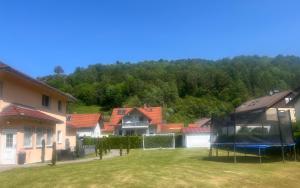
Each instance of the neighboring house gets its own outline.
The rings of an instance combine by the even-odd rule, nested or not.
[[[197,147],[206,147],[206,148],[210,147],[210,134],[211,118],[201,118],[193,123],[188,125],[188,127],[184,127],[182,130],[183,138],[183,142],[184,146],[188,148]]]
[[[162,107],[151,107],[143,106],[145,107],[137,108],[115,108],[113,109],[110,121],[110,125],[115,127],[115,132],[113,132],[117,135],[136,135],[149,134],[153,134],[157,133],[157,126],[162,123]]]
[[[66,145],[74,148],[76,143],[76,137],[67,133],[66,124],[66,110],[67,102],[75,100],[73,97],[54,88],[42,82],[32,78],[14,69],[7,65],[0,62],[0,164],[16,164],[18,159],[19,152],[26,153],[25,163],[41,162],[42,146],[42,142],[44,139],[46,145],[45,154],[45,160],[50,160],[52,157],[52,146],[53,142],[57,142],[57,149],[60,150],[66,149]]]
[[[114,126],[111,126],[109,122],[104,122],[104,124],[102,125],[104,125],[102,129],[101,130],[101,135],[103,136],[107,136],[105,137],[112,135],[114,135]]]
[[[211,118],[202,118],[198,120],[191,124],[190,123],[188,127],[210,127],[211,123]]]
[[[277,108],[280,111],[289,111],[290,113],[290,117],[292,122],[296,122],[296,114],[294,105],[292,102],[295,97],[297,97],[298,94],[292,91],[282,91],[284,92],[272,93],[270,95],[254,99],[246,102],[236,108],[235,113],[238,114],[244,114],[248,112],[259,111],[265,111],[266,119],[267,120],[276,120],[277,116],[278,115],[275,116]]]
[[[157,132],[159,133],[182,133],[182,129],[184,126],[184,124],[182,123],[169,123],[165,124],[160,124],[160,131]]]
[[[92,137],[96,138],[97,137],[101,137],[101,129],[103,129],[103,121],[102,117],[100,113],[96,113],[94,114],[68,114],[67,117],[67,125],[77,130],[76,131],[76,132],[79,137]]]
[[[183,139],[183,143],[185,147],[189,148],[198,147],[202,147],[209,148],[210,146],[210,127],[185,127],[182,129]]]

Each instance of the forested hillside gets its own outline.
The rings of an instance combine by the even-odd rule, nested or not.
[[[80,100],[80,105],[93,105],[101,106],[101,111],[110,111],[113,107],[128,106],[141,106],[144,104],[155,106],[160,105],[164,106],[166,119],[170,122],[190,122],[200,117],[208,116],[212,114],[220,114],[232,111],[233,108],[250,98],[267,94],[274,89],[282,90],[294,88],[300,86],[300,58],[293,56],[278,56],[274,58],[253,56],[241,56],[230,59],[224,59],[216,61],[212,61],[200,59],[187,59],[171,61],[162,60],[156,61],[146,61],[137,63],[121,62],[117,62],[114,64],[99,64],[91,65],[86,68],[77,68],[71,75],[59,74],[63,71],[56,71],[56,74],[39,78],[40,79],[55,87],[72,94]]]

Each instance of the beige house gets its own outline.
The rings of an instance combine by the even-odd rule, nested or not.
[[[51,160],[52,152],[52,143],[56,141],[58,150],[69,149],[67,148],[74,149],[76,142],[76,133],[70,129],[66,129],[66,106],[68,101],[74,100],[73,97],[58,90],[44,83],[30,77],[14,69],[7,65],[0,62],[0,164],[16,164],[18,160],[18,153],[26,153],[26,158],[25,163],[33,163],[41,161],[42,149],[42,140],[44,140],[46,145],[45,154],[45,160]]]

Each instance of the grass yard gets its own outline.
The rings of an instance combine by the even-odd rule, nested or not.
[[[223,161],[213,161],[207,159],[208,150],[192,149],[177,149],[175,150],[154,150],[150,151],[134,150],[127,156],[100,161],[95,161],[83,163],[62,165],[51,167],[22,168],[0,173],[0,187],[63,187],[155,187],[252,187],[300,187],[300,162],[276,162],[259,164],[257,158],[252,161],[234,164],[227,160]],[[239,161],[244,157],[240,156]]]

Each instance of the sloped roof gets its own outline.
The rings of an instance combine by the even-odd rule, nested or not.
[[[182,133],[187,134],[193,134],[206,133],[210,133],[210,128],[208,127],[185,127],[183,128],[182,129]]]
[[[142,113],[143,114],[148,118],[149,118],[151,124],[158,124],[162,122],[162,107],[143,107],[139,108],[114,108],[111,115],[110,122],[111,125],[118,125],[124,116],[128,114],[134,110],[135,109]],[[119,110],[125,111],[124,112],[123,114],[118,114]]]
[[[160,132],[165,133],[180,133],[182,129],[184,126],[184,124],[182,123],[169,123],[167,124],[160,124]]]
[[[37,86],[42,87],[59,94],[64,96],[67,97],[68,100],[72,101],[76,101],[76,98],[71,95],[72,94],[65,93],[43,82],[33,78],[19,71],[0,61],[0,71],[4,71],[12,73],[21,77],[27,80],[28,80],[33,83],[39,85]]]
[[[261,109],[268,108],[272,107],[272,106],[292,93],[293,92],[289,90],[287,91],[280,92],[269,96],[266,96],[254,99],[246,102],[236,108],[235,112],[238,113],[244,112]]]
[[[108,122],[104,122],[104,125],[102,130],[101,128],[101,132],[112,133],[114,132],[115,127],[110,125],[110,123]]]
[[[75,128],[86,128],[95,127],[97,124],[101,119],[101,114],[99,113],[96,113],[92,114],[68,114],[67,117],[67,125],[71,126]]]
[[[202,118],[198,120],[194,123],[188,125],[188,127],[203,127],[203,126],[211,121],[211,118]]]
[[[0,112],[0,117],[25,117],[39,120],[43,121],[47,121],[55,123],[62,123],[64,122],[53,117],[35,109],[23,106],[17,105],[10,105],[6,107]]]

